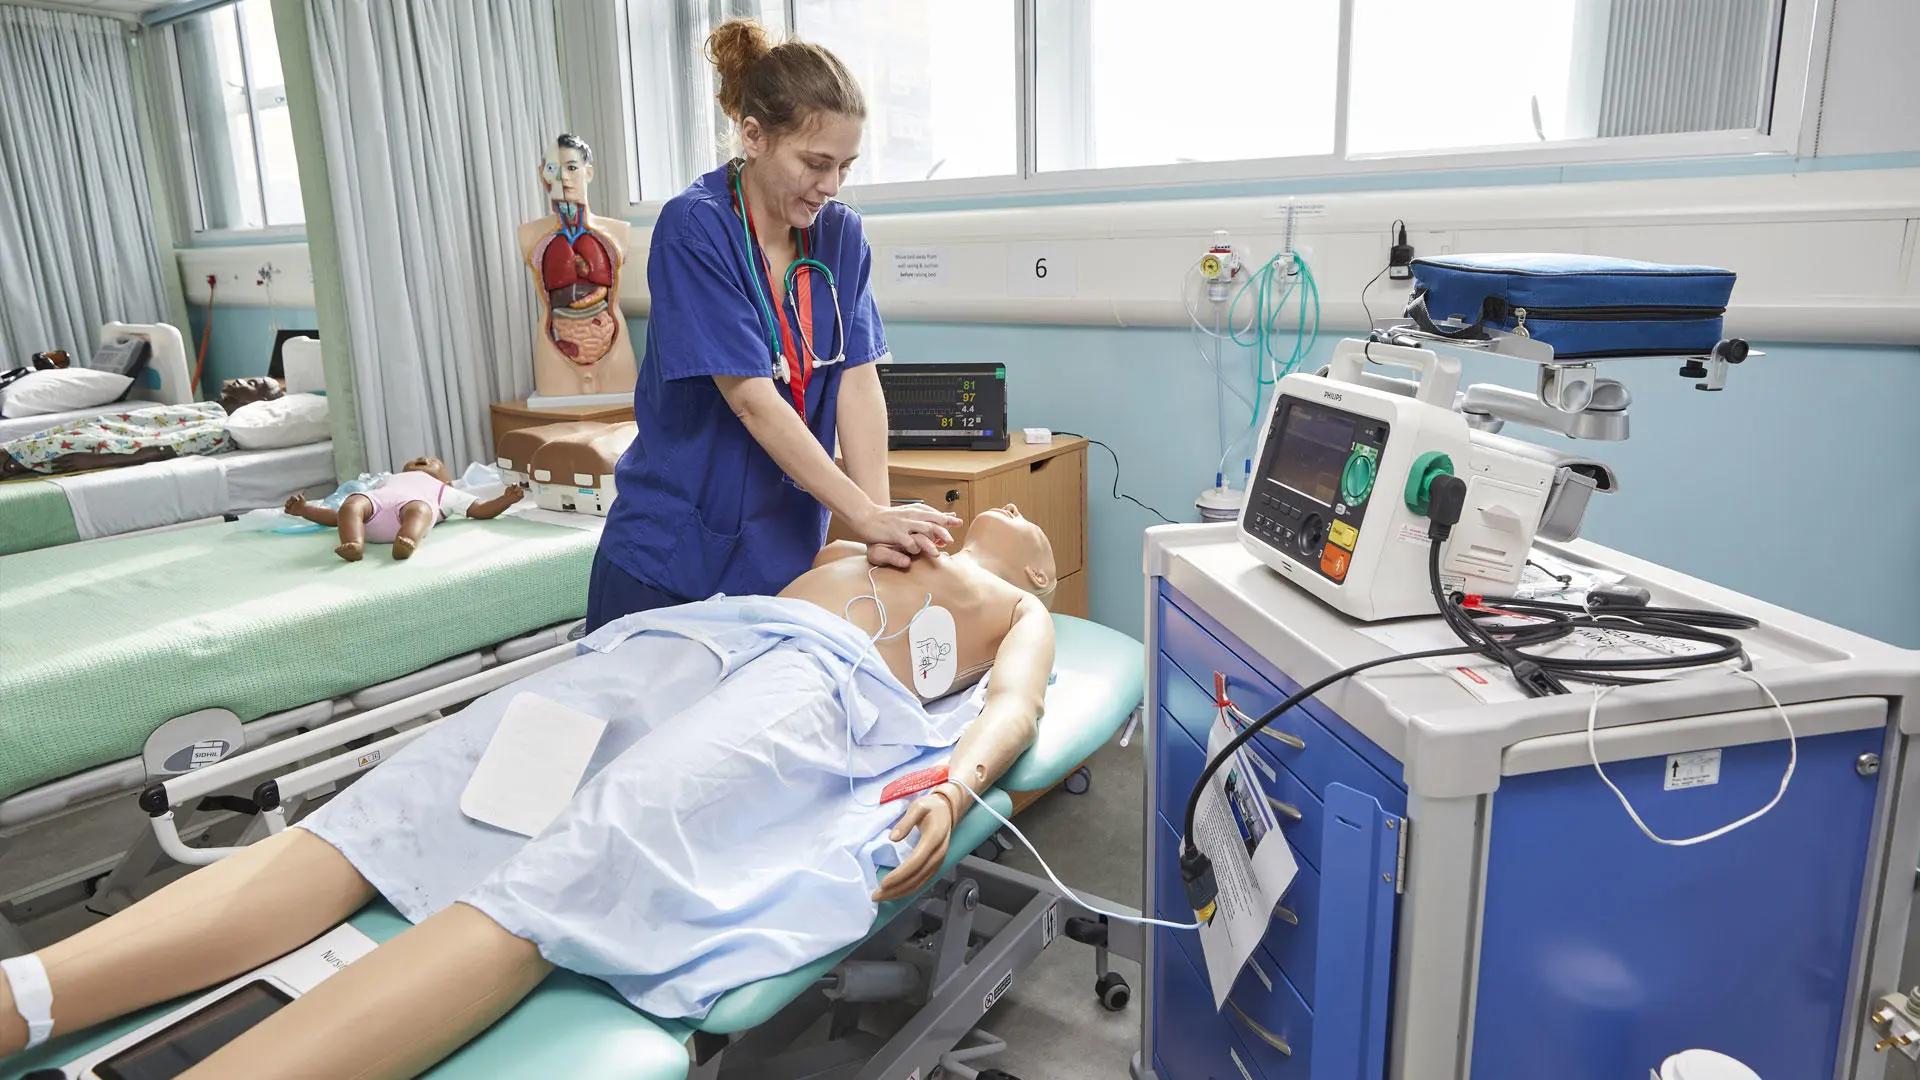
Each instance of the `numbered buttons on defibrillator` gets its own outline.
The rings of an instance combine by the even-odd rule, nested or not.
[[[1371,455],[1356,449],[1348,460],[1342,474],[1341,493],[1344,503],[1356,507],[1365,502],[1373,487],[1376,475],[1375,466]]]
[[[1329,526],[1328,539],[1331,545],[1335,545],[1350,552],[1354,550],[1358,536],[1358,530],[1346,522],[1336,520]]]
[[[1321,557],[1321,571],[1336,582],[1343,581],[1349,570],[1351,557],[1351,553],[1333,543],[1327,543]]]

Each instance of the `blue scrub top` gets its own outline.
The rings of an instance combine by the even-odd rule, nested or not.
[[[760,252],[750,252],[722,165],[665,204],[653,229],[647,272],[652,309],[633,403],[639,433],[616,467],[616,492],[599,548],[617,567],[646,584],[690,602],[714,595],[775,594],[809,569],[827,534],[828,510],[793,483],[734,415],[713,380],[713,376],[769,376],[774,364],[766,322],[747,274],[753,273],[770,305],[785,295],[781,282],[768,282]],[[845,362],[816,367],[807,388],[805,421],[823,448],[833,453],[840,368],[876,361],[887,353],[883,328],[870,291],[871,255],[857,215],[839,202],[828,202],[809,231],[812,256],[830,268],[838,286],[845,334]],[[816,353],[833,359],[833,293],[817,276],[811,287]],[[792,403],[790,385],[778,383],[782,399]]]

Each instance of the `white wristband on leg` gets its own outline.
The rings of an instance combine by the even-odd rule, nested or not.
[[[54,1026],[51,1010],[52,991],[43,963],[32,954],[0,960],[0,971],[10,986],[16,1010],[28,1027],[27,1050],[36,1047],[51,1037]]]

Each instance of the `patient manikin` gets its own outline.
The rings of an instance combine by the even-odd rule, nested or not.
[[[1053,661],[1053,556],[1045,534],[1010,505],[977,515],[961,548],[896,569],[871,567],[857,544],[831,546],[779,597],[724,598],[625,617],[581,641],[579,655],[475,701],[361,779],[303,822],[176,882],[118,914],[32,956],[46,973],[56,1036],[222,982],[298,947],[342,922],[379,892],[416,924],[182,1074],[188,1080],[416,1076],[496,1022],[559,965],[595,976],[655,1016],[698,1015],[725,989],[798,968],[864,936],[880,901],[913,895],[940,871],[955,821],[1032,745]],[[447,759],[474,760],[508,700],[535,692],[609,720],[592,767],[561,815],[531,840],[474,823],[453,806],[472,771]],[[878,798],[888,780],[944,761],[952,779],[903,803]],[[24,1047],[30,1034],[5,979],[0,979],[0,1059]],[[924,660],[938,656],[948,675],[930,689]]]
[[[503,494],[485,502],[451,486],[451,476],[445,464],[438,458],[423,455],[406,463],[401,472],[387,475],[373,489],[348,495],[337,510],[308,503],[303,495],[295,494],[286,501],[285,512],[324,526],[338,528],[340,544],[334,551],[345,561],[359,562],[364,556],[366,542],[391,544],[394,560],[408,559],[434,525],[453,512],[474,519],[491,519],[522,499],[524,492],[511,484]]]

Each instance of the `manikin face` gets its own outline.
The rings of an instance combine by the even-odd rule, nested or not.
[[[430,456],[421,456],[406,462],[402,470],[409,472],[416,471],[425,472],[445,483],[451,483],[450,474],[445,464],[440,459]]]
[[[549,201],[582,204],[587,204],[587,190],[594,173],[593,166],[586,162],[578,148],[556,146],[550,148],[541,170],[542,180],[546,187]]]
[[[741,129],[744,152],[752,179],[750,198],[756,199],[756,216],[762,203],[790,228],[803,229],[810,227],[827,201],[836,196],[858,154],[864,121],[836,113],[817,113],[791,130],[771,137],[754,117],[747,117]]]
[[[985,566],[1017,586],[1036,593],[1048,593],[1055,581],[1056,567],[1050,540],[1037,524],[1023,517],[1015,504],[1010,504],[980,512],[970,523],[963,548]]]

